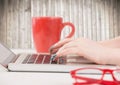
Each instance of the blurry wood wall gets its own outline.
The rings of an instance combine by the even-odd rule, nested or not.
[[[31,18],[34,16],[59,16],[63,17],[64,23],[65,21],[69,21],[71,22],[75,25],[76,29],[76,34],[75,32],[74,38],[83,37],[89,38],[96,41],[110,39],[112,38],[120,35],[120,0],[0,0],[0,41],[7,45],[8,47],[13,48],[34,48],[33,43],[32,37]],[[69,30],[66,26],[66,29],[62,32],[63,34],[62,35],[63,39],[68,32],[69,32]]]

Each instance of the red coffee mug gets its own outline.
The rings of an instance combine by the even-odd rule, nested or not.
[[[49,52],[49,48],[54,44],[60,40],[61,34],[62,29],[66,26],[70,26],[72,29],[70,33],[67,37],[68,38],[72,37],[74,35],[75,29],[74,25],[72,23],[68,22],[63,23],[62,18],[60,17],[34,17],[32,18],[32,22],[33,38],[34,44],[37,52],[42,53],[47,53]]]

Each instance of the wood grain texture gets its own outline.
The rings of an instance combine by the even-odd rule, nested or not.
[[[70,22],[74,24],[76,29],[75,34],[73,38],[84,37],[97,41],[110,39],[116,37],[120,35],[120,0],[0,0],[0,42],[2,42],[8,46],[10,48],[34,48],[34,44],[32,37],[32,27],[31,25],[32,17],[49,16],[58,16],[63,17],[63,22]],[[69,34],[70,30],[70,29],[67,25],[63,30],[62,32],[61,39],[63,39]]]
[[[7,38],[7,33],[6,20],[7,19],[6,14],[7,14],[6,11],[7,10],[3,10],[7,8],[6,5],[6,1],[0,0],[0,42],[5,43],[6,43],[7,39],[6,36]],[[3,37],[4,37],[4,38],[3,39]]]

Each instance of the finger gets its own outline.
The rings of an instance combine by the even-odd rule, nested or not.
[[[71,56],[75,57],[76,56],[83,56],[82,53],[82,51],[79,51],[77,47],[69,47],[71,48],[67,48],[57,52],[56,55],[55,59],[56,61],[61,57],[67,57],[67,58]],[[79,53],[78,54],[78,52],[79,52]],[[80,54],[80,52],[81,52],[81,53]]]
[[[63,40],[58,42],[51,47],[52,48],[59,48],[63,46],[65,44],[73,40],[71,38],[67,38]]]
[[[56,57],[66,56],[76,54],[74,55],[78,55],[78,49],[75,47],[72,47],[68,48],[61,50],[56,53],[57,56]],[[80,51],[79,54],[81,57],[82,55],[83,54],[80,55]]]
[[[65,44],[73,40],[71,38],[67,38],[65,39],[61,41],[60,41],[52,46],[51,46],[49,50],[50,52],[51,54],[54,49],[58,49],[64,45]]]
[[[77,43],[76,43],[73,41],[66,43],[65,45],[60,48],[59,47],[59,52],[64,50],[65,49],[69,48],[67,49],[71,48],[78,47]]]
[[[54,54],[60,49],[58,48],[59,49],[54,49],[50,51],[50,54]]]

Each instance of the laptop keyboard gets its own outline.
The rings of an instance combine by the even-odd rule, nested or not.
[[[44,55],[46,54],[28,54],[27,56],[22,63],[25,64],[62,64],[55,61],[50,62],[52,61],[50,61],[51,55],[46,55],[48,54]],[[62,60],[61,58],[60,63]]]

